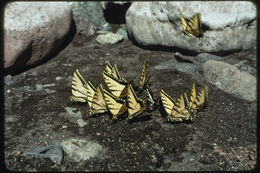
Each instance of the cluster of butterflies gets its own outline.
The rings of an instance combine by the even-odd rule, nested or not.
[[[112,65],[108,62],[104,71],[103,72],[103,78],[108,89],[103,88],[102,83],[96,89],[90,80],[87,83],[80,73],[78,69],[74,72],[72,82],[72,96],[70,96],[70,100],[74,102],[79,102],[88,103],[89,110],[89,114],[92,115],[102,114],[108,112],[112,113],[112,119],[116,120],[127,112],[128,112],[128,119],[130,120],[136,117],[141,114],[145,111],[151,111],[155,109],[156,103],[148,86],[148,82],[150,78],[146,74],[146,68],[147,64],[145,60],[142,70],[140,79],[139,86],[136,86],[133,81],[128,82],[125,78],[120,77],[116,64]],[[146,90],[146,100],[142,99],[137,96],[136,91],[140,93],[144,90]]]
[[[191,36],[200,37],[202,34],[202,26],[200,18],[200,13],[196,13],[191,19],[188,23],[187,23],[182,14],[183,13],[180,13],[181,25],[182,23],[183,32],[187,35]]]
[[[88,103],[89,115],[95,115],[107,113],[111,114],[114,121],[125,116],[128,111],[128,120],[131,120],[137,117],[146,111],[149,112],[154,111],[158,106],[158,99],[154,99],[153,95],[148,84],[150,77],[147,76],[146,71],[147,64],[145,60],[143,65],[140,77],[139,85],[137,85],[132,81],[128,81],[124,78],[120,76],[116,64],[112,65],[108,62],[103,73],[103,78],[108,89],[103,88],[101,83],[96,89],[90,80],[87,83],[80,73],[78,69],[74,72],[72,82],[72,96],[70,96],[70,101],[75,102]],[[160,91],[161,102],[160,102],[168,116],[168,121],[172,122],[174,121],[193,120],[197,114],[198,110],[204,108],[208,95],[208,91],[207,87],[203,88],[200,93],[197,94],[196,82],[194,81],[189,100],[186,92],[175,101],[162,90]],[[141,94],[144,90],[146,94],[145,99],[138,97],[136,93]]]

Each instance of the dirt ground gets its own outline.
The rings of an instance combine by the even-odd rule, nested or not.
[[[154,170],[169,171],[226,170],[250,170],[256,167],[256,130],[257,126],[256,119],[256,102],[247,102],[224,92],[207,82],[200,71],[192,75],[172,70],[158,70],[153,68],[160,63],[175,59],[174,52],[145,50],[134,45],[129,40],[113,45],[101,46],[95,40],[95,36],[86,38],[80,35],[75,35],[73,41],[61,52],[54,58],[44,64],[13,77],[10,83],[4,88],[5,100],[5,165],[7,169],[14,171],[82,171],[87,170],[91,171],[138,170],[149,171]],[[105,86],[102,75],[107,61],[117,64],[120,75],[129,80],[133,80],[137,83],[139,79],[143,60],[147,60],[147,73],[152,76],[150,80],[151,88],[155,98],[159,98],[159,93],[162,88],[175,99],[185,91],[189,91],[194,80],[197,80],[198,90],[206,84],[209,88],[209,94],[208,105],[203,111],[199,112],[193,123],[177,123],[171,124],[166,122],[166,118],[159,109],[143,115],[150,118],[142,118],[132,123],[128,123],[124,120],[113,123],[108,114],[93,118],[88,116],[86,106],[72,103],[69,99],[71,92],[71,81],[73,72],[78,68],[85,79],[90,81],[96,86],[101,83]],[[49,159],[26,158],[20,154],[27,149],[51,144],[72,137],[88,137],[96,141],[106,149],[106,153],[84,162],[73,162],[65,153],[62,165],[56,165]],[[76,121],[72,121],[66,114],[65,107],[74,107],[83,114],[83,119],[88,123],[84,128],[83,132],[79,131],[79,127]],[[36,90],[36,84],[44,85],[50,90]],[[237,53],[227,57],[227,59],[237,57]],[[246,54],[241,53],[241,57]]]

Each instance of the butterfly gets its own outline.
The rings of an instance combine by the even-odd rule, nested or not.
[[[200,18],[200,13],[196,13],[188,23],[187,23],[182,14],[183,13],[180,13],[180,17],[183,29],[183,31],[186,35],[198,37],[202,35],[202,26]]]
[[[127,85],[129,83],[122,80],[119,80],[113,76],[109,74],[105,71],[103,71],[103,77],[106,84],[111,93],[117,97],[123,98],[127,97]]]
[[[95,88],[91,82],[89,81],[88,80],[87,87],[87,99],[89,107],[89,111],[90,115],[102,114],[103,113],[107,112],[107,108],[105,100],[103,94],[103,88],[101,84],[97,87],[99,88]]]
[[[144,62],[141,73],[139,84],[139,88],[142,90],[145,88],[151,76],[147,77],[146,71],[147,63],[145,60]]]
[[[75,69],[77,70],[73,73],[72,84],[72,96],[70,96],[70,100],[74,102],[80,102],[84,103],[87,102],[87,92],[86,87],[87,83],[80,73],[78,69]]]
[[[113,67],[109,61],[106,66],[104,71],[108,74],[112,76],[116,79],[123,82],[127,83],[127,80],[124,78],[120,77],[117,67],[117,66],[115,63]]]
[[[147,111],[150,112],[156,109],[157,105],[156,106],[157,100],[155,100],[151,91],[150,92],[150,88],[147,84],[146,93],[146,99]]]
[[[201,89],[201,90],[197,95],[197,88],[196,81],[194,81],[192,86],[190,99],[189,100],[186,93],[184,94],[186,101],[187,99],[188,106],[190,111],[193,116],[196,116],[198,110],[199,110],[203,109],[206,104],[206,103],[208,99],[208,88],[206,85],[205,87]]]
[[[190,113],[187,108],[187,105],[184,99],[183,95],[182,95],[175,101],[163,90],[161,90],[160,93],[162,103],[165,110],[168,116],[167,115],[167,120],[171,122],[175,122],[176,121],[180,122],[184,120],[192,120],[191,114]]]
[[[126,100],[122,99],[118,97],[117,97],[108,91],[104,89],[103,88],[103,92],[104,96],[108,109],[112,115],[112,118],[113,120],[117,120],[119,116],[124,114],[127,110],[127,105]]]
[[[147,109],[146,105],[144,105],[144,101],[142,99],[138,98],[131,84],[129,84],[127,90],[127,98],[128,114],[128,119],[130,120],[135,117],[136,117],[142,113]]]

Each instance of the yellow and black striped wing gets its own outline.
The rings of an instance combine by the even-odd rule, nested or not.
[[[180,17],[183,29],[183,32],[188,35],[191,36],[199,37],[202,33],[202,26],[200,18],[200,13],[196,13],[188,23],[187,23],[182,14],[183,13],[180,13]]]
[[[77,70],[73,73],[72,84],[72,96],[70,97],[71,101],[80,102],[81,102],[85,103],[87,100],[87,95],[86,84],[87,84],[85,80],[80,73],[78,69],[75,69]]]
[[[113,67],[109,61],[106,66],[104,71],[109,74],[111,75],[112,73],[112,69]]]
[[[176,104],[174,100],[167,94],[166,94],[164,90],[161,90],[160,93],[161,100],[164,108],[168,116],[171,115],[172,110],[175,104]]]
[[[207,99],[208,95],[208,87],[204,87],[206,88],[202,88],[195,101],[196,106],[198,106],[194,109],[202,109],[207,101],[208,97]]]
[[[191,109],[195,109],[197,106],[195,102],[195,101],[197,98],[197,86],[196,81],[194,81],[192,86],[190,99],[188,105],[189,103],[189,108]]]
[[[136,93],[135,93],[131,84],[128,85],[127,97],[128,113],[128,119],[132,119],[132,118],[137,116],[141,114],[142,112],[146,110],[146,106],[142,106],[141,104],[142,100],[141,99],[137,97]]]
[[[168,120],[171,121],[176,121],[189,120],[191,118],[190,113],[187,109],[187,105],[184,99],[184,97],[181,93],[181,96],[178,98],[176,103],[173,108],[171,112],[171,114],[172,115],[168,116]],[[183,94],[186,95],[186,93]]]
[[[86,86],[88,87],[86,87],[87,89],[87,99],[89,107],[89,109],[91,109],[93,101],[93,99],[97,89],[95,88],[93,84],[89,81],[88,82]]]
[[[106,84],[108,88],[111,92],[111,93],[117,97],[118,97],[122,98],[127,97],[127,83],[122,81],[120,81],[115,78],[111,75],[110,75],[104,71],[103,72],[103,77]]]
[[[147,63],[145,60],[144,62],[141,73],[139,84],[140,89],[143,89],[147,84],[150,78],[150,75],[148,78],[147,75],[146,71]]]
[[[91,102],[92,102],[90,109],[90,113],[93,114],[99,114],[107,112],[107,108],[105,100],[103,94],[103,88],[101,84],[100,84],[98,88],[97,88],[95,93]]]
[[[106,102],[106,104],[109,110],[113,116],[112,119],[118,119],[118,115],[119,116],[123,114],[127,111],[127,108],[126,101],[115,96],[111,93],[108,91],[104,89],[103,88],[104,98]]]

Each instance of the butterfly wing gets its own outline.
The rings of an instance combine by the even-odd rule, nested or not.
[[[146,72],[147,63],[145,60],[144,62],[141,73],[139,84],[140,89],[146,88],[145,87],[147,84],[150,78],[150,75],[148,78]]]
[[[168,94],[166,94],[164,90],[161,90],[160,93],[161,100],[164,108],[168,116],[171,115],[172,108],[173,108],[176,103],[175,102]]]
[[[202,109],[204,106],[208,96],[208,88],[206,87],[204,88],[202,88],[195,101],[196,105],[197,105],[196,109]]]
[[[106,66],[104,72],[105,70],[108,74],[112,74],[112,69],[113,67],[109,61]]]
[[[193,35],[197,37],[201,34],[201,25],[200,14],[198,13],[196,13],[189,22],[189,24],[188,22],[189,27],[187,27],[187,31]]]
[[[104,89],[103,90],[104,98],[107,106],[109,110],[113,116],[112,119],[117,119],[118,117],[119,116],[123,114],[127,111],[127,108],[126,101],[115,96],[111,93],[108,91]]]
[[[156,105],[157,107],[156,102],[153,96],[152,92],[151,92],[149,87],[147,87],[146,90],[146,97],[148,108],[148,112],[151,111],[153,111],[156,107]]]
[[[142,112],[146,110],[146,106],[142,107],[141,104],[142,100],[141,99],[137,97],[136,93],[135,93],[131,84],[129,84],[128,87],[127,96],[128,112],[128,119],[132,119],[132,118],[137,116],[141,114]]]
[[[168,116],[168,120],[173,121],[179,121],[186,120],[190,120],[191,118],[189,111],[186,109],[187,105],[185,101],[184,97],[181,93],[181,96],[177,99],[177,103],[174,106],[171,112],[171,114],[172,115]],[[186,95],[186,93],[183,94]]]
[[[195,102],[195,101],[197,98],[197,88],[196,81],[194,81],[192,86],[190,99],[188,103],[189,103],[189,108],[191,109],[195,109],[197,106]]]
[[[101,84],[100,84],[95,93],[93,97],[91,106],[90,111],[91,114],[99,114],[107,112],[107,108],[105,100],[103,94],[103,88]]]
[[[111,93],[117,97],[118,97],[122,98],[127,96],[127,83],[122,81],[120,81],[115,78],[111,75],[110,75],[104,71],[103,73],[103,77],[105,82],[107,86],[111,92]]]
[[[89,81],[88,82],[86,86],[87,92],[87,99],[89,107],[90,110],[92,107],[93,99],[97,89],[95,88],[93,84]]]
[[[180,13],[180,17],[183,30],[183,32],[186,32],[188,24],[187,23],[185,19],[182,14],[183,13]]]
[[[85,80],[80,73],[78,69],[75,69],[77,70],[73,73],[72,84],[72,96],[70,97],[71,101],[81,102],[85,103],[87,100],[87,95],[86,84],[87,84]]]

